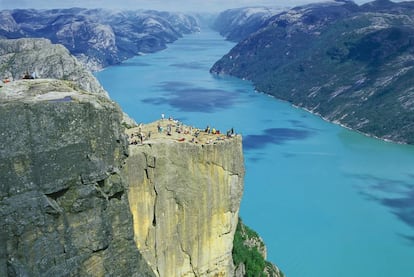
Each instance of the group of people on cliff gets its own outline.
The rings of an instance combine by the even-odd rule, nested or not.
[[[236,135],[234,128],[228,129],[225,136],[219,136],[215,137],[214,135],[218,135],[222,134],[219,129],[214,128],[210,128],[209,124],[204,130],[189,126],[186,126],[181,122],[177,120],[170,116],[168,119],[165,119],[165,115],[163,113],[161,116],[161,120],[157,122],[157,133],[160,135],[173,136],[173,134],[183,135],[176,139],[181,142],[187,140],[194,143],[199,143],[200,141],[207,144],[212,143],[216,140],[222,140],[226,138],[224,137],[230,138]],[[138,131],[131,134],[129,140],[130,144],[143,144],[147,140],[151,138],[151,130],[146,135],[142,130],[144,125],[140,124],[138,127]],[[205,136],[199,137],[202,132],[209,136]],[[186,136],[191,136],[191,139],[186,138]]]
[[[142,124],[140,124],[138,128],[139,128],[137,133],[136,134],[132,133],[130,137],[130,144],[132,144],[137,145],[139,141],[142,145],[144,141],[151,138],[151,131],[148,132],[146,136],[142,131]]]
[[[208,124],[204,131],[209,134],[214,134],[212,135],[218,134],[222,134],[219,132],[221,131],[214,128],[215,127],[211,128]],[[232,127],[231,129],[226,131],[226,135],[227,137],[231,137],[235,136],[234,128]]]

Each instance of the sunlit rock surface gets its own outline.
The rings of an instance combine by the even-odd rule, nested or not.
[[[152,137],[141,145],[131,145],[130,154],[122,173],[127,178],[130,188],[128,196],[131,210],[134,220],[134,229],[136,245],[158,276],[232,276],[234,271],[232,256],[233,239],[237,224],[239,207],[243,190],[244,167],[240,136],[216,140],[205,138],[197,143],[168,137],[161,139]],[[142,131],[147,130],[144,124]]]
[[[79,90],[72,82],[53,79],[16,80],[2,85],[0,96],[0,115],[2,119],[0,126],[0,217],[2,229],[0,233],[0,276],[232,276],[234,271],[232,256],[233,241],[243,189],[244,167],[240,136],[200,135],[197,141],[177,139],[173,136],[154,135],[139,145],[129,145],[127,137],[133,131],[146,125],[129,130],[126,134],[122,124],[122,110],[105,96]]]

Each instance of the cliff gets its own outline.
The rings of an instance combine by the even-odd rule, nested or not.
[[[212,143],[204,144],[200,135],[195,143],[188,140],[180,142],[173,138],[166,137],[161,139],[156,132],[142,145],[131,145],[130,155],[122,172],[130,184],[129,201],[134,220],[135,243],[158,276],[232,276],[234,271],[232,257],[233,239],[237,224],[239,207],[243,189],[244,166],[241,142],[241,137],[228,138],[222,135],[211,135]],[[151,126],[143,125],[142,132],[146,134]],[[161,127],[166,127],[169,121],[160,121]],[[184,133],[178,136],[185,139]],[[223,138],[218,142],[217,137]]]
[[[294,8],[271,17],[251,35],[241,41],[226,55],[212,67],[211,71],[221,74],[229,74],[252,81],[258,90],[267,93],[317,114],[328,120],[345,126],[371,136],[403,143],[414,144],[414,113],[414,87],[412,81],[414,74],[414,39],[413,16],[414,6],[412,2],[395,3],[385,0],[381,0],[359,6],[351,1],[336,1],[306,5]]]
[[[129,145],[122,123],[122,113],[117,105],[104,96],[80,90],[69,81],[49,79],[11,81],[0,88],[0,138],[2,142],[0,149],[0,224],[5,227],[0,234],[0,276],[232,276],[234,271],[232,256],[233,238],[236,228],[243,187],[244,166],[240,137],[211,136],[201,135],[194,142],[156,133],[142,144]],[[138,128],[128,130],[128,136]],[[147,133],[145,124],[142,131]]]
[[[42,39],[0,40],[1,73],[19,77],[26,73],[27,67],[36,64],[36,73],[50,79],[35,79],[13,80],[0,86],[0,141],[0,234],[0,276],[226,276],[239,275],[249,271],[249,264],[239,263],[235,273],[233,262],[234,251],[233,242],[243,187],[244,170],[241,137],[207,133],[166,120],[125,130],[125,116],[117,105],[111,101],[93,76],[63,47]],[[173,132],[168,136],[165,131],[169,124],[179,130],[185,128],[185,132]],[[137,133],[145,132],[146,138],[141,145]],[[272,276],[272,267],[266,267],[265,276]],[[158,133],[157,123],[165,129]],[[265,262],[262,255],[259,262]]]
[[[129,209],[128,194],[128,185],[119,171],[128,154],[128,145],[121,122],[122,114],[120,108],[106,97],[74,89],[74,85],[68,81],[35,79],[15,81],[4,85],[0,90],[0,141],[0,223],[2,227],[0,235],[0,276],[154,276],[134,244],[133,218]]]

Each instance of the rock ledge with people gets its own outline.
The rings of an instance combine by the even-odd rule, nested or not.
[[[126,131],[130,145],[139,145],[155,143],[161,141],[163,142],[168,141],[182,143],[190,143],[203,145],[208,144],[215,144],[241,135],[236,134],[233,127],[230,129],[223,132],[213,127],[207,126],[206,128],[202,129],[192,126],[185,125],[181,121],[171,118],[157,120],[153,122],[145,124],[140,124],[136,127],[126,129]]]

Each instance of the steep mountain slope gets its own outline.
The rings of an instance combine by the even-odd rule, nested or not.
[[[211,68],[212,72],[230,74],[253,81],[259,91],[265,92],[321,115],[325,118],[364,133],[385,139],[406,143],[414,143],[414,82],[414,20],[412,3],[394,3],[384,0],[380,0],[359,7],[351,1],[333,2],[298,7],[270,18],[264,27],[241,42]]]
[[[272,16],[281,12],[281,9],[274,9],[263,7],[248,7],[246,8],[230,9],[223,12],[218,15],[213,24],[213,29],[218,31],[221,35],[232,41],[239,41],[245,38],[252,33],[256,31]]]
[[[96,70],[109,65],[114,64],[138,54],[154,52],[165,48],[167,43],[173,42],[184,34],[194,32],[199,30],[197,21],[194,17],[176,13],[152,11],[112,11],[100,9],[87,10],[89,9],[72,8],[72,9],[38,10],[5,10],[0,12],[0,37],[9,38],[20,38],[24,37],[47,38],[53,42],[63,44],[74,55],[91,69]]]

